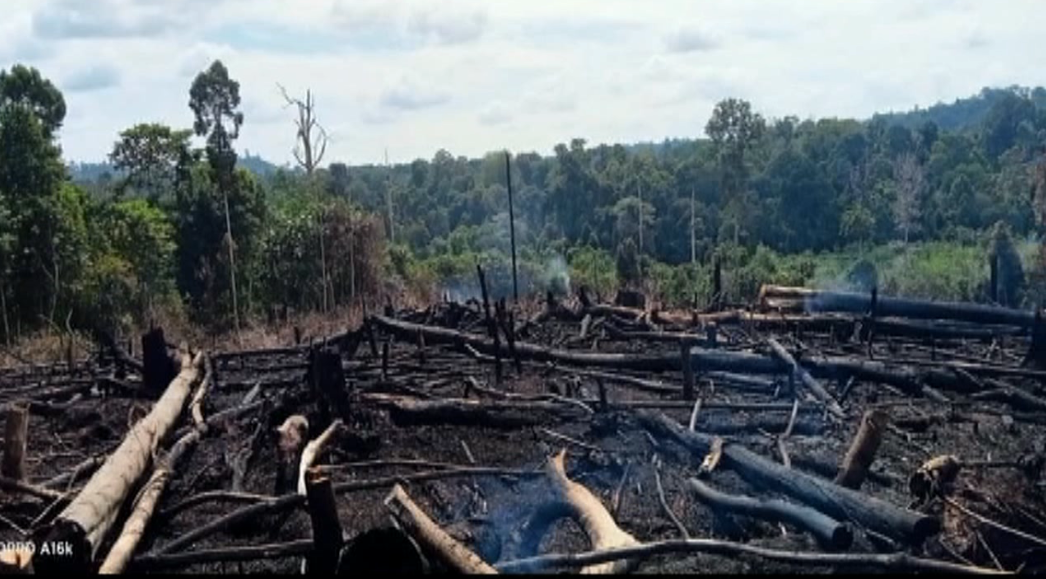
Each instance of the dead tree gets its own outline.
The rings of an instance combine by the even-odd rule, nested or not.
[[[327,132],[317,121],[315,107],[315,100],[310,90],[306,90],[306,97],[304,101],[290,96],[282,85],[277,84],[288,106],[296,106],[298,113],[298,117],[295,121],[297,130],[295,147],[293,153],[296,160],[308,175],[312,175],[315,169],[323,159],[329,139]]]

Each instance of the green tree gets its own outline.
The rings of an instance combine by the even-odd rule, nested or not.
[[[734,244],[738,243],[741,231],[748,221],[751,202],[747,187],[748,171],[746,156],[754,147],[757,141],[761,139],[765,131],[765,121],[762,116],[752,111],[750,102],[743,100],[732,98],[718,102],[705,128],[706,133],[712,142],[717,154],[720,173],[720,190],[725,202],[724,211],[735,224],[733,228]]]
[[[124,172],[126,176],[118,186],[117,191],[122,193],[128,189],[142,193],[155,200],[172,195],[177,184],[187,179],[190,164],[194,161],[189,142],[192,132],[188,130],[174,130],[162,124],[138,124],[120,133],[120,138],[115,144],[109,157],[115,168]]]
[[[207,70],[198,74],[191,86],[189,105],[195,116],[194,129],[196,135],[208,139],[205,151],[210,168],[210,181],[215,186],[222,200],[225,222],[225,236],[216,246],[203,249],[214,264],[221,263],[215,260],[215,251],[223,246],[229,259],[224,268],[228,274],[230,283],[231,310],[235,326],[239,330],[240,323],[236,274],[236,249],[231,206],[238,196],[252,197],[251,192],[241,191],[240,186],[250,179],[237,174],[235,167],[237,156],[232,143],[237,138],[244,119],[243,114],[238,109],[240,105],[239,83],[230,77],[226,68],[220,61],[215,61]],[[236,229],[241,245],[249,233]],[[204,209],[208,204],[196,204],[196,209]],[[250,208],[238,208],[250,213]]]
[[[62,125],[66,112],[66,105],[62,93],[47,79],[43,78],[37,69],[15,64],[10,71],[0,70],[0,108],[7,108],[13,105],[17,105],[27,108],[40,122],[46,137],[50,139]]]

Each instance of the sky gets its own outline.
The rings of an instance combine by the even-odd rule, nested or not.
[[[767,118],[867,117],[876,111],[903,110],[976,94],[983,86],[1046,85],[1046,62],[1037,39],[1046,28],[1046,3],[1041,0],[293,0],[4,0],[0,24],[0,69],[18,63],[35,66],[64,92],[69,112],[59,137],[67,160],[103,161],[121,130],[141,122],[159,122],[186,129],[193,125],[187,94],[194,76],[219,58],[239,83],[245,120],[237,147],[280,164],[293,161],[295,111],[285,107],[277,82],[293,94],[315,93],[318,118],[332,137],[324,162],[362,164],[383,162],[385,149],[392,163],[431,157],[439,149],[472,157],[502,149],[550,154],[554,145],[578,136],[593,144],[699,137],[716,102],[727,97],[745,98]]]

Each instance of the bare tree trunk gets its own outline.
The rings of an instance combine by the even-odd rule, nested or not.
[[[9,323],[6,299],[6,286],[0,282],[0,315],[2,315],[5,343],[10,347],[12,340]]]
[[[228,244],[230,264],[230,271],[232,298],[233,311],[235,327],[238,335],[240,331],[240,326],[237,291],[235,268],[234,245],[233,237],[231,229],[231,222],[228,198],[228,191],[223,191],[224,200],[225,216],[227,228]]]
[[[690,235],[691,257],[691,264],[696,264],[696,243],[695,220],[695,191],[693,187],[691,188],[690,207]]]
[[[328,296],[328,282],[327,269],[325,253],[325,246],[324,231],[325,221],[324,217],[325,211],[321,207],[319,230],[320,259],[321,265],[322,291],[322,311],[326,314],[329,310],[328,305],[329,301]]]

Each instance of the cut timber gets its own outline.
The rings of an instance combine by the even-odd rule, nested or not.
[[[25,464],[25,458],[28,432],[29,410],[28,406],[24,404],[12,404],[5,410],[5,432],[3,456],[0,472],[6,478],[21,482],[26,479]]]
[[[384,503],[400,525],[429,551],[436,554],[457,573],[470,574],[497,574],[496,570],[467,548],[444,531],[417,506],[400,485],[396,483]]]
[[[743,496],[729,495],[716,490],[696,479],[690,478],[688,482],[689,489],[695,493],[702,502],[731,513],[737,513],[773,522],[787,522],[812,533],[821,546],[827,550],[840,551],[848,549],[853,541],[853,531],[846,525],[812,508],[777,499],[760,499]]]
[[[849,449],[844,458],[834,482],[842,486],[853,489],[859,489],[865,479],[881,443],[883,435],[889,420],[889,415],[881,409],[868,410],[863,416],[859,429]]]
[[[584,530],[590,541],[594,550],[601,550],[638,545],[639,543],[632,535],[619,528],[611,515],[598,498],[585,487],[569,479],[565,470],[565,450],[548,460],[546,471],[556,492],[558,501],[563,503],[569,508],[570,516],[574,518]],[[634,568],[635,560],[622,560],[616,562],[590,566],[582,569],[582,573],[593,574],[610,574],[625,573]]]
[[[774,356],[785,365],[796,379],[820,401],[826,406],[833,415],[842,419],[846,414],[838,403],[810,373],[799,365],[793,357],[777,340],[770,338],[768,343]]]
[[[86,570],[117,516],[122,506],[149,465],[159,442],[172,428],[184,409],[193,384],[197,379],[202,356],[198,354],[192,361],[188,354],[183,354],[181,371],[156,403],[150,413],[136,423],[117,449],[91,478],[82,490],[51,524],[40,529],[33,538],[39,545],[44,541],[63,541],[72,545],[72,553],[64,556],[46,556],[41,553],[34,559],[34,567],[41,572]]]
[[[209,359],[204,356],[205,375],[193,398],[192,411],[194,422],[193,429],[178,439],[170,451],[157,464],[151,476],[139,492],[132,511],[119,535],[99,569],[99,574],[121,574],[126,569],[152,518],[161,497],[175,471],[178,462],[196,443],[207,431],[207,424],[203,419],[200,409],[212,378],[212,369]]]
[[[340,554],[344,543],[343,531],[338,516],[337,505],[330,479],[318,471],[309,469],[305,478],[305,491],[312,529],[314,549],[307,559],[307,573],[317,575],[333,575],[337,571]]]
[[[362,394],[360,399],[389,409],[393,422],[399,425],[428,424],[454,424],[506,428],[537,425],[579,418],[582,412],[576,405],[536,401],[451,399],[424,400],[402,396],[374,393]]]
[[[940,530],[940,521],[931,516],[901,508],[876,498],[782,466],[737,444],[724,444],[722,452],[725,465],[751,484],[785,494],[841,521],[852,521],[881,534],[916,545]],[[712,446],[713,437],[689,431],[663,414],[638,411],[637,415],[641,424],[653,434],[671,438],[690,450],[696,458],[703,458]]]
[[[922,300],[877,296],[874,303],[876,316],[921,319],[951,320],[982,324],[1004,325],[1031,328],[1035,325],[1036,317],[1035,312],[978,304]],[[870,294],[813,290],[805,288],[764,285],[759,294],[761,304],[766,306],[775,301],[799,301],[806,312],[842,312],[865,314],[871,310],[873,300]]]
[[[297,490],[299,495],[305,495],[307,490],[306,477],[306,473],[314,464],[319,456],[328,445],[334,436],[340,431],[343,426],[343,422],[339,419],[331,423],[329,427],[315,439],[309,442],[302,451],[298,470],[299,474]]]

